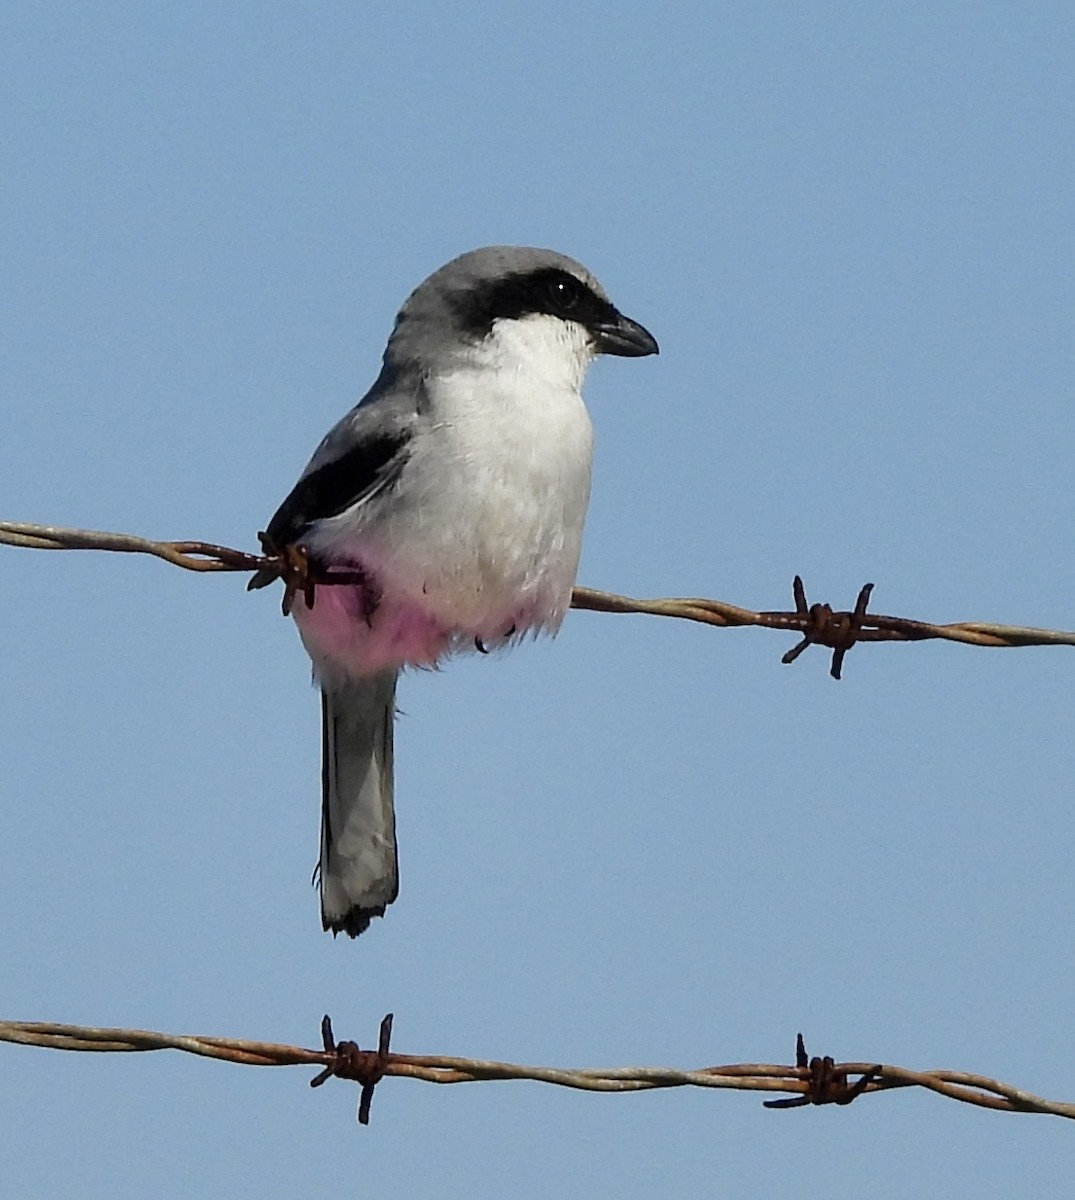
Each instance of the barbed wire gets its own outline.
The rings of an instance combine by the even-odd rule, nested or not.
[[[310,1086],[319,1086],[333,1076],[360,1083],[359,1122],[368,1123],[374,1087],[386,1075],[442,1084],[500,1080],[527,1080],[588,1091],[625,1092],[684,1086],[783,1093],[783,1097],[764,1102],[770,1109],[825,1104],[845,1105],[865,1094],[915,1086],[961,1102],[999,1111],[1039,1113],[1075,1119],[1075,1104],[1048,1100],[984,1075],[948,1070],[917,1071],[885,1064],[835,1061],[829,1056],[808,1058],[801,1034],[797,1040],[795,1065],[740,1063],[689,1070],[637,1067],[598,1069],[551,1068],[458,1057],[398,1054],[389,1049],[392,1015],[381,1022],[377,1050],[362,1050],[352,1041],[335,1042],[329,1017],[322,1021],[322,1050],[250,1040],[35,1022],[0,1022],[0,1041],[82,1052],[139,1052],[170,1049],[245,1065],[322,1067]],[[845,652],[858,642],[944,640],[994,647],[1075,644],[1074,632],[980,622],[938,624],[870,613],[867,608],[873,584],[864,585],[852,610],[839,611],[826,604],[808,605],[802,580],[795,576],[793,611],[757,611],[717,600],[702,598],[638,599],[583,587],[573,589],[572,607],[583,610],[674,617],[722,628],[754,626],[796,633],[802,640],[781,659],[790,664],[811,644],[823,644],[833,651],[831,674],[839,679]],[[0,544],[33,549],[79,549],[151,555],[181,568],[199,572],[257,572],[251,584],[258,587],[282,577],[285,584],[284,611],[298,590],[310,597],[316,587],[354,582],[357,578],[340,571],[325,574],[292,547],[278,551],[262,537],[263,554],[253,554],[203,541],[155,541],[130,535],[0,520]]]
[[[359,1123],[368,1124],[374,1088],[383,1077],[404,1077],[438,1084],[522,1080],[581,1090],[618,1093],[681,1087],[786,1093],[782,1098],[763,1102],[771,1109],[828,1104],[847,1105],[862,1095],[915,1086],[957,1101],[996,1111],[1034,1113],[1075,1119],[1075,1104],[1051,1101],[984,1075],[950,1070],[917,1071],[892,1065],[864,1062],[836,1062],[829,1056],[808,1058],[801,1033],[797,1038],[795,1066],[743,1062],[684,1071],[665,1067],[553,1068],[451,1056],[400,1054],[389,1049],[393,1018],[391,1013],[381,1022],[376,1049],[361,1050],[355,1041],[335,1041],[329,1016],[322,1018],[322,1050],[243,1039],[170,1034],[136,1029],[104,1028],[40,1022],[0,1021],[0,1041],[70,1051],[95,1052],[141,1052],[171,1049],[242,1065],[322,1067],[310,1085],[316,1088],[333,1076],[360,1084]]]
[[[868,604],[874,584],[864,585],[852,610],[835,610],[828,604],[808,604],[802,579],[797,575],[793,582],[794,611],[757,611],[718,600],[705,598],[638,599],[576,585],[571,606],[580,610],[673,617],[723,628],[754,626],[798,634],[801,641],[781,658],[784,663],[791,663],[812,643],[828,647],[833,652],[830,673],[839,680],[846,651],[861,642],[944,640],[995,648],[1056,645],[1075,646],[1075,632],[974,621],[940,624],[868,612]],[[200,572],[257,572],[250,584],[261,587],[279,577],[285,581],[284,611],[299,590],[311,598],[315,587],[360,582],[362,577],[342,571],[324,572],[293,547],[277,550],[261,535],[263,554],[253,554],[203,541],[155,541],[130,535],[0,520],[0,544],[33,549],[79,549],[151,555],[184,569]]]

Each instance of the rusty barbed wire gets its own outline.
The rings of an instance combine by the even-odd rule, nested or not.
[[[996,648],[1056,645],[1075,646],[1075,632],[974,621],[940,624],[867,612],[873,584],[864,585],[852,610],[834,610],[829,604],[808,604],[802,579],[797,575],[793,581],[794,611],[757,611],[718,600],[703,598],[638,599],[580,586],[574,588],[571,606],[578,610],[671,617],[723,628],[754,626],[799,634],[800,642],[781,659],[791,664],[809,645],[822,645],[833,651],[830,673],[839,680],[845,655],[852,646],[865,642],[943,640]],[[321,573],[301,554],[291,549],[277,553],[262,540],[267,553],[253,554],[203,541],[155,541],[129,535],[0,520],[0,544],[33,549],[79,549],[151,555],[184,569],[201,572],[256,572],[252,585],[261,586],[281,577],[285,582],[284,610],[298,590],[309,594],[314,587],[355,582],[358,577],[346,572]]]
[[[870,1062],[836,1062],[829,1055],[808,1058],[801,1034],[797,1038],[795,1065],[741,1063],[687,1070],[638,1067],[599,1069],[552,1068],[456,1057],[400,1054],[390,1050],[391,1013],[382,1021],[376,1049],[362,1050],[355,1041],[335,1041],[329,1017],[322,1019],[322,1050],[242,1039],[167,1034],[143,1030],[89,1027],[39,1022],[0,1022],[0,1041],[62,1050],[90,1052],[140,1052],[170,1049],[244,1065],[321,1067],[310,1085],[317,1088],[333,1076],[360,1084],[359,1123],[367,1124],[375,1086],[385,1077],[407,1077],[440,1084],[501,1080],[526,1080],[588,1091],[623,1092],[686,1086],[785,1093],[764,1106],[777,1109],[826,1104],[847,1105],[866,1094],[915,1086],[957,1101],[997,1111],[1037,1113],[1075,1119],[1075,1104],[1049,1100],[981,1074],[946,1070],[921,1071]],[[846,651],[860,642],[946,640],[991,647],[1075,644],[1075,632],[978,622],[937,624],[867,612],[873,584],[864,585],[852,610],[839,611],[826,604],[809,604],[801,578],[793,580],[794,611],[758,611],[708,598],[638,599],[583,587],[574,588],[571,607],[582,610],[672,617],[724,628],[755,626],[799,634],[800,642],[781,659],[790,664],[813,643],[833,650],[831,674],[839,680]],[[202,572],[255,572],[251,583],[258,587],[281,577],[285,583],[284,610],[299,590],[309,597],[315,587],[355,582],[353,573],[323,574],[296,548],[278,552],[262,538],[263,554],[253,554],[199,540],[155,541],[130,535],[0,520],[0,544],[33,549],[78,549],[150,555],[187,570]]]
[[[143,1052],[171,1049],[242,1065],[322,1067],[309,1086],[318,1087],[333,1076],[360,1084],[359,1123],[368,1124],[374,1088],[385,1077],[404,1077],[438,1084],[522,1080],[581,1090],[616,1093],[682,1087],[787,1093],[783,1098],[764,1102],[771,1109],[827,1104],[846,1105],[864,1095],[915,1086],[957,1101],[997,1111],[1032,1113],[1075,1119],[1075,1104],[1049,1100],[983,1075],[951,1070],[918,1071],[873,1062],[836,1062],[829,1056],[808,1059],[801,1032],[797,1038],[795,1065],[741,1063],[682,1070],[661,1067],[553,1068],[451,1056],[401,1054],[389,1049],[393,1018],[389,1013],[381,1023],[376,1050],[361,1050],[355,1041],[335,1041],[329,1016],[321,1020],[322,1050],[243,1039],[169,1034],[145,1030],[91,1027],[40,1022],[0,1021],[0,1041],[30,1046],[81,1052]]]

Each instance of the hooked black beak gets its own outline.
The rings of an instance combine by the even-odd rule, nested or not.
[[[655,339],[641,324],[617,312],[614,320],[599,324],[594,330],[597,353],[628,357],[638,357],[659,354],[659,348]]]

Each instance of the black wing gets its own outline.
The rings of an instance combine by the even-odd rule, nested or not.
[[[404,373],[386,363],[369,393],[325,437],[306,470],[272,518],[265,533],[277,549],[297,542],[314,522],[335,516],[393,483],[406,460],[415,424],[427,406],[424,376],[418,372]]]
[[[399,429],[363,439],[339,456],[310,471],[301,478],[270,521],[266,533],[276,547],[282,547],[298,541],[313,522],[334,516],[391,483],[398,474],[406,458],[406,446],[410,439],[410,433]]]

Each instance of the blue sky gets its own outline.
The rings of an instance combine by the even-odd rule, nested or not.
[[[660,359],[597,363],[586,386],[599,440],[581,582],[637,595],[711,595],[759,608],[787,607],[796,571],[813,598],[848,605],[867,579],[882,613],[1073,627],[1073,107],[1075,12],[1062,3],[539,5],[206,4],[24,5],[2,19],[2,517],[250,546],[322,434],[372,381],[394,312],[416,282],[459,251],[501,241],[552,246],[580,258],[661,342]],[[309,877],[318,846],[318,708],[301,647],[270,593],[244,594],[242,579],[191,577],[146,559],[2,550],[0,1016],[316,1042],[321,1012],[363,1043],[392,1009],[396,1049],[578,1065],[789,1061],[800,1028],[813,1054],[987,1072],[1046,1095],[1073,1099],[1067,1005],[1075,987],[1072,657],[1065,649],[990,651],[938,644],[853,649],[838,685],[820,651],[781,667],[790,638],[634,617],[572,614],[558,639],[406,679],[397,742],[402,895],[357,944],[322,936]],[[95,1057],[2,1046],[0,1193],[22,1197],[152,1195],[646,1196],[694,1191],[739,1197],[1053,1193],[1070,1175],[1072,1130],[1056,1119],[994,1115],[916,1093],[887,1094],[841,1109],[767,1113],[755,1096],[691,1092],[605,1097],[512,1083],[449,1089],[391,1079],[380,1088],[370,1129],[355,1127],[353,1096],[338,1084],[310,1094],[302,1071],[262,1072],[175,1056]]]

